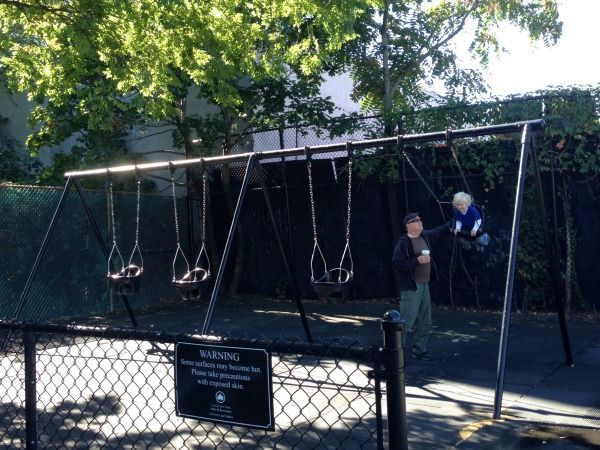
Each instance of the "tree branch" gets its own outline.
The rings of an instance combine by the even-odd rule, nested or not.
[[[42,4],[38,1],[32,4],[17,0],[0,0],[0,5],[11,6],[23,11],[26,10],[38,10],[59,15],[59,13],[69,13],[70,11],[64,8],[53,8]]]
[[[480,5],[480,0],[475,0],[471,6],[461,18],[459,24],[444,37],[440,39],[437,43],[430,47],[428,51],[422,54],[421,53],[426,46],[422,46],[416,53],[421,56],[412,62],[403,73],[406,73],[419,65],[431,55],[432,53],[445,45],[459,33],[464,27],[468,18],[472,15],[473,11]],[[398,88],[403,78],[398,76],[392,85],[391,92],[395,92]]]

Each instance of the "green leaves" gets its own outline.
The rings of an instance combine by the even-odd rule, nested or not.
[[[361,0],[257,0],[247,4],[232,0],[176,1],[146,0],[123,1],[111,0],[77,0],[67,3],[57,0],[44,0],[36,3],[18,2],[0,3],[0,65],[4,68],[11,90],[28,92],[30,99],[52,112],[68,108],[74,116],[84,119],[83,129],[101,131],[122,129],[117,116],[131,105],[138,109],[139,119],[172,120],[182,113],[178,101],[192,83],[209,93],[211,102],[226,110],[247,109],[241,88],[247,80],[281,79],[287,76],[291,68],[303,77],[317,75],[330,54],[354,37],[354,20],[369,3]],[[65,130],[49,130],[56,127],[56,120],[38,110],[31,120],[41,131],[27,143],[33,151],[56,142]]]
[[[554,0],[483,0],[426,2],[422,0],[392,1],[381,3],[367,14],[360,17],[356,28],[359,38],[349,44],[345,62],[350,68],[355,83],[354,96],[367,111],[388,115],[420,107],[430,102],[428,92],[435,90],[430,86],[443,84],[449,97],[463,101],[485,91],[485,86],[479,70],[461,67],[455,44],[457,35],[471,36],[471,42],[466,44],[483,66],[487,63],[489,52],[500,50],[497,36],[500,25],[510,23],[526,31],[533,40],[542,40],[549,46],[560,37],[562,27]]]

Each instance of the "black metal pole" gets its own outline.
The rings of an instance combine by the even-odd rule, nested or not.
[[[279,143],[280,149],[284,149],[285,147],[284,133],[284,129],[280,127],[281,128],[278,128]]]
[[[405,386],[404,354],[403,343],[404,322],[398,310],[390,310],[385,313],[381,323],[383,334],[383,348],[386,361],[386,381],[388,424],[389,450],[408,450],[407,421]]]
[[[202,331],[202,334],[207,334],[209,329],[216,302],[219,295],[225,268],[228,259],[242,207],[253,166],[254,154],[251,154],[248,158],[246,166],[246,170],[238,198],[224,250],[217,274],[206,316]]]
[[[27,296],[32,285],[40,265],[57,222],[65,203],[73,183],[73,178],[69,177],[66,182],[62,193],[46,233],[31,270],[29,274],[24,287],[21,293],[13,319],[19,319],[24,307]]]
[[[287,179],[287,173],[285,161],[285,158],[282,158],[282,173],[284,188],[285,202],[286,208],[287,230],[289,247],[290,263],[293,268],[294,254],[295,256],[294,247],[294,242],[292,228],[291,211],[290,206],[289,193]],[[295,273],[293,269],[291,273]]]
[[[311,332],[300,296],[294,279],[292,273],[288,259],[282,243],[277,223],[275,219],[268,189],[266,184],[262,175],[262,167],[259,161],[255,160],[254,168],[259,180],[267,208],[274,231],[276,241],[282,260],[292,291],[301,319],[307,340],[313,343],[313,338]]]
[[[24,353],[24,368],[25,398],[25,412],[26,450],[36,450],[38,441],[37,412],[37,401],[36,384],[37,380],[36,373],[36,335],[31,331],[25,331],[23,335]]]
[[[525,188],[526,169],[529,151],[531,144],[531,125],[525,125],[522,132],[520,160],[513,218],[507,275],[505,292],[503,316],[499,351],[498,358],[496,387],[495,394],[493,419],[499,419],[501,415],[502,398],[503,394],[507,347],[511,314],[512,300],[517,254],[520,220],[522,210],[523,196]]]
[[[384,450],[383,435],[383,415],[381,402],[382,396],[381,386],[382,376],[382,369],[384,366],[381,360],[383,352],[383,348],[376,348],[373,357],[373,362],[374,368],[373,372],[375,400],[376,423],[377,435],[377,450]]]
[[[551,190],[554,194],[552,197],[552,215],[553,237],[553,247],[557,256],[556,259],[556,264],[558,265],[560,261],[558,256],[560,247],[559,243],[558,220],[557,214],[556,195],[556,191],[554,171],[555,170],[554,163],[554,154],[552,153],[550,158],[551,170]],[[569,347],[569,354],[572,354],[570,346],[570,341],[567,334],[566,339],[563,334],[563,347],[566,342]],[[567,351],[565,349],[566,361],[566,365],[574,366],[573,356],[571,360],[570,364]],[[564,303],[563,306],[563,310],[564,312]],[[560,273],[560,267],[559,269],[559,275]],[[567,329],[565,326],[565,330]]]
[[[109,250],[102,236],[101,232],[95,219],[92,211],[85,197],[80,181],[78,178],[75,182],[75,186],[95,236],[100,246],[105,258],[109,258]],[[126,296],[120,294],[120,298],[126,309],[133,326],[133,327],[137,328],[138,324],[137,320]],[[113,271],[114,271],[112,261],[108,261]]]
[[[560,271],[558,263],[558,247],[554,247],[554,241],[551,239],[548,224],[548,219],[545,206],[543,189],[536,148],[532,139],[531,154],[532,164],[536,182],[542,226],[547,256],[549,264],[549,274],[552,281],[552,293],[557,311],[566,364],[569,366],[573,365],[573,356],[571,350],[567,323],[564,310],[563,293]],[[552,191],[554,196],[556,191]]]

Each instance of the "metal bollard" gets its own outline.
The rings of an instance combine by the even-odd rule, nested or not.
[[[386,364],[385,374],[387,397],[388,423],[389,450],[408,450],[405,384],[404,353],[403,344],[404,321],[398,310],[390,310],[385,313],[381,322],[381,327],[383,331],[383,348]]]
[[[25,372],[25,412],[26,420],[25,424],[26,432],[26,450],[36,450],[38,441],[37,412],[36,408],[37,404],[36,381],[37,383],[36,370],[36,335],[30,331],[25,331],[23,335]]]

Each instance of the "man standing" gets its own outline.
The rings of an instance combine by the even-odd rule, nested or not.
[[[406,231],[398,240],[393,253],[392,264],[394,270],[397,274],[400,288],[400,312],[405,322],[404,343],[405,349],[408,332],[414,330],[412,346],[412,353],[415,358],[427,361],[432,359],[428,352],[427,345],[432,322],[431,315],[431,300],[429,286],[432,268],[431,250],[432,246],[441,236],[445,232],[449,232],[449,228],[446,224],[430,230],[424,230],[419,212],[411,212],[406,215],[403,220]]]

